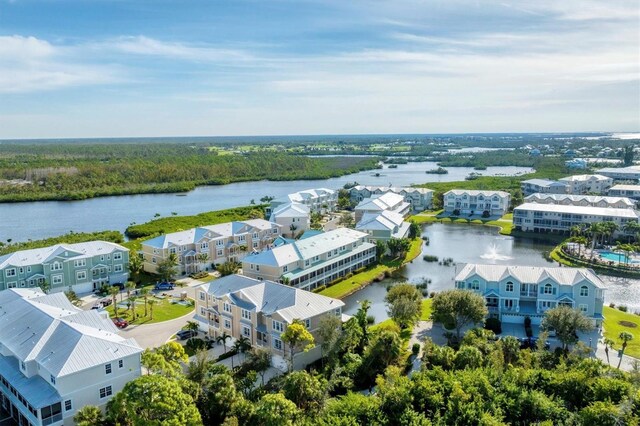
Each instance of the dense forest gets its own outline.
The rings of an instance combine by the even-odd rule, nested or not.
[[[326,179],[376,167],[378,158],[356,158],[350,157],[314,158],[278,152],[221,155],[205,146],[188,146],[180,144],[91,144],[87,145],[75,144],[46,145],[0,144],[0,181],[0,202],[44,200],[74,200],[109,195],[164,192],[181,192],[191,190],[199,185],[215,185],[242,181],[265,180]]]

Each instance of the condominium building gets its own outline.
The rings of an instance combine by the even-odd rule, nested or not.
[[[266,210],[267,218],[279,206],[294,202],[306,205],[310,210],[311,213],[318,213],[322,214],[336,210],[338,197],[338,192],[327,188],[317,188],[315,189],[309,189],[289,194],[285,197],[273,200],[270,205]]]
[[[596,207],[611,208],[625,208],[634,209],[636,204],[634,201],[629,198],[623,197],[580,195],[558,194],[541,194],[537,193],[529,196],[524,199],[524,203],[552,204]]]
[[[535,193],[554,194],[565,194],[569,193],[569,188],[567,184],[568,183],[545,179],[529,179],[521,182],[521,189],[524,196],[528,196]]]
[[[405,217],[411,212],[411,204],[408,203],[403,196],[392,192],[388,192],[380,195],[373,195],[372,197],[363,199],[355,208],[355,221],[359,222],[365,213],[373,213],[378,214],[384,211],[392,211]]]
[[[640,200],[640,185],[629,185],[619,184],[615,185],[609,189],[608,195],[611,196],[627,197],[636,200]]]
[[[143,267],[145,271],[156,274],[158,264],[172,255],[176,255],[178,263],[177,267],[180,274],[188,274],[211,269],[212,265],[220,264],[230,261],[241,261],[248,253],[260,251],[270,247],[275,238],[281,235],[281,225],[261,219],[245,220],[200,227],[164,235],[142,242]]]
[[[226,345],[232,345],[235,340],[241,337],[247,338],[254,347],[264,348],[272,352],[272,364],[284,370],[287,364],[285,360],[289,358],[290,353],[280,336],[295,319],[301,320],[314,337],[316,346],[308,352],[301,352],[294,357],[294,368],[301,368],[321,357],[320,345],[323,341],[317,332],[321,318],[326,315],[341,317],[343,305],[342,301],[270,281],[262,281],[239,275],[230,275],[202,285],[196,291],[196,318],[202,330],[208,333],[210,337],[215,338],[225,333],[232,337]]]
[[[51,292],[65,291],[71,289],[78,293],[84,293],[93,291],[104,285],[127,281],[129,274],[129,250],[118,244],[102,241],[93,241],[84,243],[68,244],[58,244],[48,247],[19,251],[0,256],[0,290],[11,288],[30,288],[42,286],[46,282]]]
[[[598,327],[602,325],[605,284],[592,270],[583,268],[514,266],[467,264],[456,274],[455,281],[456,288],[474,291],[484,297],[491,317],[495,317],[506,323],[524,323],[524,317],[530,317],[532,324],[540,324],[547,310],[560,306],[567,306],[581,311]]]
[[[269,220],[281,226],[283,236],[292,238],[310,228],[310,211],[309,207],[303,204],[295,202],[281,205],[275,208],[271,214]]]
[[[350,188],[350,200],[355,203],[359,203],[365,199],[370,198],[376,195],[381,195],[390,192],[403,196],[405,201],[410,204],[413,211],[423,211],[432,208],[432,203],[433,191],[425,188],[371,186],[358,185]]]
[[[356,225],[356,230],[366,232],[369,236],[367,241],[374,243],[379,240],[386,241],[392,238],[404,238],[408,235],[410,224],[404,221],[403,215],[390,211],[384,211],[379,213],[365,213],[361,219]]]
[[[516,230],[540,233],[548,232],[555,233],[569,233],[573,226],[608,221],[615,222],[619,229],[614,235],[624,234],[624,226],[628,221],[638,222],[638,214],[635,210],[627,208],[613,208],[567,205],[526,203],[514,208],[513,223]]]
[[[566,183],[569,189],[569,193],[577,195],[580,194],[605,194],[612,185],[613,187],[613,179],[609,177],[601,175],[575,175],[562,178],[558,181]]]
[[[103,409],[108,401],[128,383],[141,375],[141,357],[142,349],[134,340],[121,337],[106,312],[100,313],[94,310],[84,311],[72,305],[63,293],[45,294],[38,289],[11,288],[0,292],[0,391],[2,407],[19,425],[41,426],[52,425],[75,425],[73,417],[79,409],[87,405],[95,405]]]
[[[611,178],[615,181],[624,181],[638,183],[640,180],[640,166],[634,165],[636,166],[631,166],[618,168],[614,167],[605,168],[597,170],[598,174],[606,176]]]
[[[286,282],[292,286],[308,290],[312,290],[319,286],[327,284],[342,277],[351,272],[375,262],[376,256],[376,248],[374,244],[367,242],[368,234],[347,228],[337,228],[337,229],[257,253],[246,256],[243,261],[242,266],[243,275],[261,280],[269,280]]]
[[[491,216],[502,216],[507,213],[510,205],[510,194],[506,192],[502,191],[472,190],[451,190],[443,194],[443,203],[444,211],[449,214],[456,212],[460,215],[483,215],[485,211]]]

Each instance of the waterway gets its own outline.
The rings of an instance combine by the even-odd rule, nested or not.
[[[389,279],[370,285],[357,293],[344,299],[345,305],[344,312],[352,316],[359,307],[358,302],[366,299],[372,302],[370,313],[378,322],[388,318],[384,302],[387,286],[399,281],[406,281],[416,284],[431,280],[427,291],[440,291],[454,288],[454,278],[458,270],[466,263],[535,266],[558,266],[554,262],[546,261],[545,254],[555,246],[543,241],[518,237],[501,236],[495,228],[476,225],[456,224],[435,224],[423,225],[423,235],[429,237],[429,246],[423,246],[423,253],[413,261],[398,271],[399,278]],[[640,280],[635,280],[599,275],[608,287],[605,293],[605,303],[625,304],[632,311],[640,311]],[[422,259],[423,254],[430,254],[438,256],[440,261],[446,258],[454,259],[450,267],[442,265],[437,262],[427,262]]]
[[[248,205],[253,199],[257,204],[263,196],[281,197],[293,192],[311,188],[324,187],[335,189],[354,181],[364,185],[384,185],[405,186],[428,182],[460,181],[473,172],[473,168],[451,167],[447,175],[426,174],[425,171],[438,167],[435,162],[417,162],[399,166],[395,168],[360,172],[342,177],[321,180],[271,181],[246,182],[215,186],[203,186],[184,194],[149,194],[103,197],[77,201],[53,201],[0,204],[0,242],[11,238],[14,242],[60,235],[69,232],[89,232],[103,230],[115,230],[124,231],[131,223],[143,223],[153,219],[157,212],[162,217],[173,215],[190,215],[204,212]],[[490,167],[481,173],[488,176],[525,174],[533,171],[526,167]]]

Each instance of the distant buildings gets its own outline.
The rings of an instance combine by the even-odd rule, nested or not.
[[[615,181],[624,181],[637,183],[640,179],[640,166],[629,166],[627,167],[617,168],[613,167],[600,169],[598,170],[598,174],[606,176],[611,178]]]
[[[598,276],[590,269],[567,268],[466,264],[455,278],[456,288],[473,291],[483,296],[489,311],[489,316],[497,318],[506,323],[524,324],[524,317],[530,317],[532,324],[540,324],[547,310],[560,306],[567,306],[581,311],[590,319],[596,327],[601,327],[603,320],[603,306],[605,286]]]
[[[631,221],[638,222],[638,214],[635,210],[627,208],[594,207],[573,205],[541,204],[528,202],[515,208],[513,214],[513,223],[516,230],[531,232],[569,233],[571,228],[577,225],[590,224],[596,222],[611,221],[617,224],[619,228],[615,235],[623,233],[625,223]]]
[[[618,184],[610,188],[608,192],[609,196],[613,196],[628,197],[635,200],[640,200],[640,185],[630,185]]]
[[[314,189],[309,189],[289,194],[285,197],[273,200],[270,205],[265,211],[268,218],[276,208],[284,204],[288,204],[293,202],[303,204],[309,208],[311,213],[320,213],[322,214],[336,210],[338,197],[338,192],[327,188],[318,188]]]
[[[388,192],[380,195],[374,195],[370,198],[363,199],[355,208],[355,221],[360,222],[363,216],[368,213],[371,214],[378,214],[384,211],[389,211],[394,212],[404,217],[410,213],[411,209],[411,205],[407,202],[403,196],[392,192]]]
[[[569,189],[568,185],[564,182],[560,182],[547,179],[537,179],[533,179],[525,180],[521,182],[521,188],[522,192],[525,197],[535,193],[554,194],[565,194],[569,193]]]
[[[281,226],[283,236],[292,238],[310,228],[310,211],[309,207],[303,204],[295,202],[283,204],[275,208],[271,214],[269,220]]]
[[[379,213],[365,213],[356,225],[356,230],[366,232],[369,236],[367,241],[374,243],[379,240],[386,241],[392,238],[406,238],[408,235],[410,224],[404,221],[404,217],[402,215],[392,211],[383,211]]]
[[[350,198],[353,203],[358,203],[367,198],[372,198],[373,196],[385,194],[391,192],[403,196],[405,201],[410,204],[413,211],[423,211],[432,208],[432,203],[433,191],[425,188],[397,187],[369,186],[358,185],[350,189]]]
[[[243,259],[242,266],[243,275],[260,280],[268,280],[286,282],[292,286],[308,290],[312,290],[319,286],[324,285],[343,277],[347,274],[375,262],[376,256],[376,248],[374,244],[367,242],[368,234],[346,228],[340,228],[303,239],[268,250],[248,255]]]
[[[552,204],[563,205],[584,206],[608,208],[620,208],[635,209],[636,203],[629,198],[623,197],[600,196],[586,195],[554,194],[541,194],[537,193],[529,196],[524,199],[524,203]]]
[[[63,293],[45,294],[38,289],[13,289],[0,291],[0,393],[2,397],[2,407],[19,425],[74,425],[73,417],[79,409],[87,405],[95,405],[104,409],[107,402],[123,388],[125,384],[141,375],[141,358],[142,348],[132,339],[123,338],[107,315],[94,310],[84,311],[73,306]]]
[[[0,290],[11,288],[28,288],[39,287],[46,281],[51,292],[65,291],[70,288],[79,293],[91,292],[105,285],[126,281],[129,275],[129,250],[118,244],[102,241],[94,241],[85,243],[69,244],[59,244],[49,247],[19,251],[0,256]]]
[[[156,274],[158,264],[173,254],[177,257],[179,274],[189,274],[204,270],[209,270],[211,265],[224,263],[228,261],[239,261],[249,253],[262,250],[270,246],[274,240],[281,235],[281,225],[261,219],[231,222],[195,228],[188,230],[163,235],[143,242],[142,247],[143,262],[144,270]]]
[[[613,187],[613,179],[607,176],[597,175],[575,175],[562,178],[559,181],[567,184],[570,194],[605,194],[612,185]]]
[[[230,345],[238,338],[247,337],[253,346],[264,348],[272,353],[272,365],[282,369],[287,365],[286,361],[289,357],[289,349],[281,339],[281,335],[295,319],[303,321],[310,332],[314,335],[316,347],[308,352],[301,352],[294,357],[294,368],[302,368],[307,364],[320,358],[320,350],[321,338],[317,333],[320,320],[325,314],[341,318],[343,303],[342,301],[270,281],[262,281],[238,275],[230,275],[202,285],[196,291],[196,319],[204,331],[208,332],[210,337],[215,338],[226,332],[233,339],[225,344]]]
[[[574,169],[586,169],[588,165],[587,161],[584,159],[576,158],[569,160],[565,161],[565,165],[567,168]]]
[[[450,190],[443,194],[443,203],[444,211],[448,214],[452,214],[457,211],[459,215],[481,215],[486,211],[491,216],[503,216],[508,211],[510,204],[510,194],[506,192],[502,191],[466,190]]]

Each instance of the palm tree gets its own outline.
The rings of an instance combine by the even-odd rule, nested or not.
[[[576,237],[581,235],[582,229],[580,225],[575,225],[570,228],[570,236],[572,237]]]
[[[116,286],[111,286],[109,291],[112,298],[113,307],[114,311],[114,316],[116,317],[118,316],[117,297],[118,293],[119,295],[119,288]]]
[[[239,354],[242,354],[246,352],[251,349],[251,344],[250,340],[246,337],[242,336],[236,340],[233,347],[235,351]],[[233,362],[233,356],[232,358],[232,364]]]
[[[627,346],[628,341],[634,340],[633,339],[633,335],[628,332],[624,331],[619,334],[619,339],[622,340],[622,345],[621,349],[620,358],[617,368],[620,369],[621,363],[623,358],[624,352]]]
[[[131,293],[136,287],[136,286],[135,282],[129,281],[127,281],[125,285],[125,288],[127,292],[127,297],[128,299],[131,297]]]
[[[182,328],[186,330],[194,331],[198,332],[199,330],[199,326],[198,322],[194,321],[188,321],[186,325]]]
[[[640,230],[640,223],[639,223],[635,221],[627,221],[623,226],[623,231],[628,234],[628,241],[630,244],[631,240],[632,236],[633,236],[637,235]]]
[[[136,300],[139,298],[135,296],[131,296],[129,299],[131,312],[131,317],[132,321],[135,321],[136,317],[135,312],[136,304]]]
[[[196,255],[196,259],[200,265],[200,271],[202,271],[202,264],[205,264],[209,259],[209,254],[205,252],[204,252]]]
[[[610,365],[609,354],[609,348],[613,349],[613,346],[615,343],[612,339],[606,338],[603,341],[603,342],[605,346],[605,352],[607,359],[608,364]]]
[[[224,352],[226,355],[226,341],[232,338],[233,337],[225,332],[224,331],[221,335],[216,338],[216,343],[222,343]]]
[[[150,292],[150,290],[146,288],[142,288],[140,291],[140,293],[144,301],[144,316],[147,317],[148,313],[147,307],[148,303],[148,299]]]

